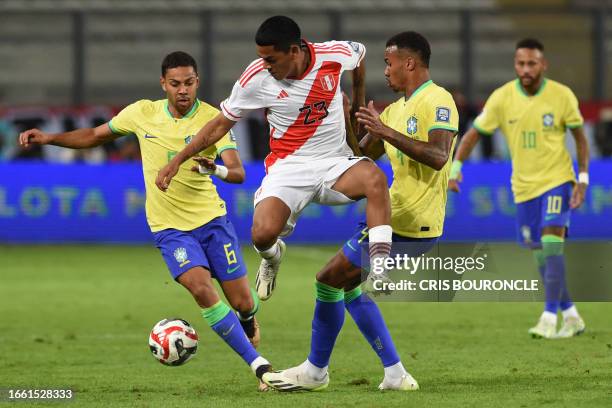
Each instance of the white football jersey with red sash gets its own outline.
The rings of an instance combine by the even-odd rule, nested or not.
[[[352,70],[358,67],[366,52],[363,44],[347,41],[331,41],[322,43],[305,43],[310,52],[312,62],[300,78],[287,78],[283,80],[276,80],[264,67],[264,63],[261,58],[252,62],[235,84],[230,97],[221,103],[221,110],[228,119],[238,121],[253,109],[266,108],[266,114],[270,127],[270,153],[265,161],[267,173],[276,162],[303,162],[334,157],[346,157],[353,154],[346,143],[345,126],[340,82],[342,73],[346,70]]]

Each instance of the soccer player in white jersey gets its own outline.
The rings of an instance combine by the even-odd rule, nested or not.
[[[270,144],[271,152],[265,161],[266,175],[255,195],[255,207],[252,234],[254,246],[263,259],[257,275],[256,288],[260,299],[265,300],[271,296],[285,245],[279,238],[292,232],[299,214],[311,202],[329,205],[345,204],[367,197],[366,217],[369,230],[371,259],[387,256],[391,248],[390,201],[385,174],[371,161],[363,157],[355,157],[347,144],[340,82],[343,71],[353,71],[353,106],[363,105],[365,69],[362,63],[366,48],[362,44],[345,41],[333,41],[314,44],[301,39],[300,27],[290,18],[283,16],[273,16],[262,23],[255,36],[259,58],[250,64],[235,84],[230,97],[221,103],[222,113],[202,128],[189,144],[180,152],[159,173],[155,184],[165,191],[181,164],[200,151],[214,144],[251,110],[265,108],[270,127]]]
[[[387,41],[384,56],[386,67],[384,73],[390,88],[402,94],[401,98],[391,104],[380,115],[371,104],[355,114],[367,133],[360,141],[361,151],[374,160],[386,153],[393,169],[393,183],[391,187],[393,242],[400,243],[391,253],[391,257],[404,255],[418,257],[432,249],[442,234],[445,211],[447,186],[455,135],[458,129],[458,112],[450,93],[432,81],[429,72],[431,49],[428,40],[416,31],[397,33]],[[336,339],[343,327],[346,309],[384,366],[384,377],[379,386],[380,390],[414,391],[419,388],[418,383],[405,369],[378,306],[361,288],[361,265],[366,262],[361,250],[368,243],[368,228],[360,222],[355,233],[317,275],[317,297],[312,323],[311,346],[309,355],[302,364],[285,370],[268,372],[262,376],[262,381],[280,391],[320,390],[327,387],[330,381],[329,366]]]

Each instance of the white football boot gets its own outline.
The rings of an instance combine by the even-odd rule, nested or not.
[[[582,318],[578,317],[571,316],[563,320],[563,324],[561,328],[555,336],[555,338],[568,338],[582,334],[585,330],[585,324]]]
[[[541,317],[536,325],[528,330],[528,332],[532,338],[537,339],[543,338],[548,339],[553,339],[556,335],[556,324],[549,320],[542,318]]]
[[[410,391],[414,391],[420,389],[417,381],[407,372],[398,379],[389,379],[386,375],[382,382],[378,387],[379,390],[387,390]]]
[[[265,384],[279,391],[285,392],[302,391],[319,391],[328,387],[329,381],[329,375],[326,371],[324,375],[321,379],[316,379],[307,374],[302,364],[285,370],[268,372],[262,375],[262,379]]]
[[[279,246],[280,255],[277,261],[273,262],[267,259],[262,259],[257,273],[255,287],[260,300],[264,301],[270,298],[275,288],[277,276],[282,259],[286,250],[286,244],[279,238],[277,242]]]

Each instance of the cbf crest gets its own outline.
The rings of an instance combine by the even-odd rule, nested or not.
[[[177,262],[182,266],[189,262],[187,259],[188,257],[186,249],[184,247],[180,247],[176,249],[175,250],[173,254]]]
[[[184,138],[185,144],[189,144],[191,141],[194,135],[189,135]]]
[[[417,133],[418,129],[418,122],[417,118],[413,115],[407,121],[407,132],[409,135],[413,135]]]
[[[552,127],[554,124],[554,115],[551,113],[545,113],[547,114],[543,114],[542,118],[543,126],[546,127]]]

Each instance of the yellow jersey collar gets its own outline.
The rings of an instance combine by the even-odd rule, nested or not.
[[[422,84],[415,90],[413,92],[409,97],[405,97],[405,101],[407,101],[411,99],[411,98],[415,96],[425,88],[434,82],[430,79]]]
[[[547,82],[547,78],[543,78],[542,83],[537,91],[534,95],[529,95],[522,86],[519,79],[518,78],[515,80],[517,88],[521,94],[527,97],[530,97],[540,95],[545,87],[545,86]]]
[[[199,107],[200,103],[199,99],[196,98],[196,99],[190,111],[181,118],[174,118],[171,112],[169,111],[168,100],[166,99],[164,104],[164,108],[169,117],[173,119],[183,119],[192,117],[196,111]]]

